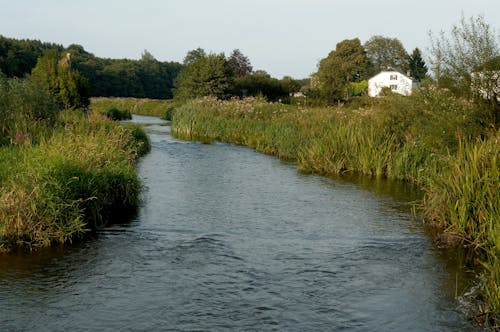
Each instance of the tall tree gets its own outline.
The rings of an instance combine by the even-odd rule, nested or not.
[[[32,81],[39,85],[43,89],[53,96],[62,108],[84,108],[89,105],[88,82],[78,71],[71,70],[70,53],[68,53],[62,59],[60,53],[55,50],[47,50],[42,57],[39,58],[35,67],[30,77]]]
[[[206,57],[207,55],[204,49],[203,49],[199,47],[196,49],[195,49],[188,51],[183,61],[184,66],[185,65],[189,65],[193,63],[202,58]]]
[[[359,39],[355,38],[350,40],[344,40],[336,45],[336,49],[330,52],[328,56],[320,61],[318,71],[316,75],[319,84],[318,86],[321,95],[326,101],[331,103],[338,100],[345,100],[349,98],[348,89],[349,83],[360,81],[366,77],[368,61],[365,51]]]
[[[230,89],[233,87],[233,73],[223,53],[219,54],[211,54],[204,56],[200,56],[195,60],[184,67],[177,78],[175,93],[175,99],[183,100],[205,96],[211,96],[219,98],[225,98],[229,96]]]
[[[486,21],[483,16],[472,17],[468,20],[462,15],[460,23],[453,26],[448,37],[443,31],[436,37],[431,33],[432,52],[431,63],[434,74],[439,86],[449,88],[457,95],[469,98],[476,97],[478,102],[486,102],[488,113],[483,115],[483,121],[496,126],[500,126],[500,93],[499,89],[500,75],[500,37]]]
[[[379,72],[390,68],[399,70],[405,73],[409,70],[408,59],[408,55],[402,43],[396,38],[390,38],[377,35],[370,38],[364,45],[370,64],[370,74],[374,75]]]
[[[471,17],[468,21],[462,16],[460,23],[453,26],[449,37],[442,31],[437,37],[431,33],[431,62],[435,77],[439,83],[444,82],[452,85],[451,88],[457,92],[466,95],[471,95],[471,73],[481,71],[485,72],[497,70],[491,66],[495,64],[494,59],[500,56],[500,38],[485,20],[483,16]]]
[[[263,96],[270,101],[276,101],[285,99],[288,95],[288,92],[282,83],[277,79],[272,77],[266,72],[262,70],[258,70],[248,75],[235,79],[235,94],[241,97],[254,96]]]
[[[156,61],[155,57],[147,50],[144,50],[142,54],[141,55],[141,61],[148,62]]]
[[[421,55],[420,49],[416,48],[415,48],[412,53],[408,58],[409,68],[410,73],[413,78],[419,81],[420,81],[426,77],[428,70],[428,69]]]
[[[249,58],[242,54],[240,50],[235,48],[228,59],[229,66],[232,68],[235,77],[243,77],[250,74],[252,71],[252,66],[250,62]]]

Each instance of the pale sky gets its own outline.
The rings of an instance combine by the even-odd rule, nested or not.
[[[425,53],[429,46],[429,32],[449,31],[452,25],[458,23],[463,12],[465,17],[483,15],[486,21],[499,32],[500,28],[500,0],[336,0],[117,0],[0,0],[0,34],[7,37],[22,39],[34,39],[61,44],[67,46],[73,43],[82,45],[86,50],[100,57],[139,59],[145,48],[161,61],[182,61],[187,51],[200,47],[209,52],[230,54],[232,50],[238,48],[249,58],[254,68],[264,70],[278,78],[289,75],[295,78],[304,78],[316,71],[319,60],[327,56],[341,40],[359,37],[362,43],[374,35],[398,38],[410,53],[417,46]]]

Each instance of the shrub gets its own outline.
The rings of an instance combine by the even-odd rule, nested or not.
[[[30,81],[25,80],[0,78],[0,145],[15,144],[20,144],[29,139],[37,139],[43,127],[53,125],[56,118],[60,111],[52,97],[40,89]]]
[[[41,140],[39,145],[29,146],[21,149],[14,147],[0,148],[0,184],[0,249],[7,249],[14,245],[36,247],[71,241],[125,214],[129,218],[137,205],[141,187],[134,168],[134,164],[140,154],[147,150],[144,131],[135,126],[125,127],[108,120],[101,115],[94,113],[86,114],[82,112],[66,111],[60,114],[60,119],[52,132]]]
[[[132,116],[129,110],[121,110],[117,108],[113,107],[103,112],[104,116],[105,115],[112,120],[119,121],[124,120],[128,120],[132,119]]]

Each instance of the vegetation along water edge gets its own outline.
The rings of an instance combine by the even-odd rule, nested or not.
[[[341,175],[352,174],[410,182],[426,193],[418,209],[421,219],[440,234],[436,239],[440,245],[464,247],[470,253],[468,263],[478,271],[478,287],[472,287],[477,306],[476,321],[492,329],[500,329],[500,180],[499,176],[500,142],[500,36],[479,16],[461,20],[450,32],[431,36],[427,65],[418,47],[408,54],[399,39],[375,35],[362,44],[359,38],[341,40],[318,64],[316,72],[304,79],[274,78],[263,70],[254,70],[249,59],[236,49],[228,58],[224,53],[207,53],[200,48],[189,51],[182,63],[160,62],[145,50],[140,60],[117,60],[98,58],[77,45],[67,46],[0,37],[0,250],[43,247],[80,238],[137,206],[140,187],[134,166],[138,157],[150,150],[147,136],[141,128],[111,121],[130,118],[132,114],[153,115],[172,121],[172,133],[182,139],[236,143],[296,163],[301,171],[323,175]]]
[[[97,112],[73,108],[63,110],[58,106],[56,98],[31,80],[11,79],[0,78],[1,137],[0,152],[0,250],[5,251],[17,247],[31,249],[69,242],[83,237],[112,220],[131,215],[137,206],[141,188],[134,165],[139,156],[147,152],[150,145],[141,127],[130,125],[124,126],[110,120]]]
[[[420,210],[427,223],[442,230],[440,241],[465,246],[474,251],[475,257],[484,269],[483,293],[486,305],[481,312],[490,319],[498,318],[500,298],[499,286],[500,230],[499,160],[500,134],[498,130],[486,130],[477,123],[472,105],[467,101],[452,97],[449,93],[429,85],[411,97],[391,96],[383,99],[358,101],[354,107],[307,108],[267,102],[258,98],[224,101],[211,98],[206,98],[190,101],[175,111],[172,124],[172,133],[179,138],[209,142],[214,140],[239,144],[251,147],[258,151],[296,162],[302,171],[326,175],[349,173],[358,173],[376,177],[384,177],[412,182],[422,187],[426,194]],[[440,102],[447,99],[446,107]]]

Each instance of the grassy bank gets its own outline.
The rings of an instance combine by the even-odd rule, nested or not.
[[[251,147],[258,151],[296,162],[302,171],[323,174],[357,173],[375,177],[384,177],[412,182],[421,186],[427,194],[422,209],[427,221],[442,230],[443,234],[450,234],[447,239],[470,248],[475,252],[475,258],[483,264],[484,278],[482,293],[485,305],[481,310],[485,321],[491,324],[498,321],[500,312],[499,279],[499,197],[499,133],[481,123],[481,111],[469,102],[455,98],[447,92],[429,86],[410,98],[395,96],[379,99],[359,99],[349,106],[317,109],[293,107],[277,103],[268,103],[260,99],[222,101],[208,98],[195,100],[177,108],[173,118],[172,131],[177,137],[194,140],[231,142]]]
[[[130,98],[117,98],[97,97],[95,98],[91,98],[91,109],[103,113],[107,113],[109,110],[114,109],[134,114],[149,116],[156,116],[165,119],[170,116],[166,113],[173,106],[173,100],[167,100],[146,99]]]
[[[134,166],[136,159],[148,150],[149,144],[142,129],[132,126],[122,126],[95,112],[84,113],[76,110],[60,112],[50,100],[50,96],[31,91],[33,87],[24,81],[3,81],[0,88],[7,89],[0,99],[0,115],[9,120],[3,123],[0,150],[0,250],[8,250],[15,246],[33,248],[71,241],[82,236],[122,215],[130,215],[137,206],[140,186]],[[32,116],[34,108],[38,110],[36,117]]]

